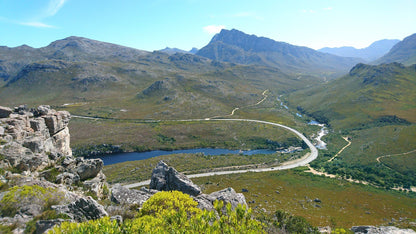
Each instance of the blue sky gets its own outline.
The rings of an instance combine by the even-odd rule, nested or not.
[[[246,33],[317,49],[324,47],[353,46],[359,48],[365,47],[379,39],[401,39],[416,32],[416,0],[220,0],[26,0],[0,0],[0,45],[12,47],[24,44],[34,47],[43,47],[56,40],[71,36],[80,36],[150,51],[161,49],[167,46],[189,50],[193,47],[201,48],[207,44],[215,33],[222,28],[240,30]]]

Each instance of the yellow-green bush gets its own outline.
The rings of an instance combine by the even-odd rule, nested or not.
[[[215,202],[214,207],[219,211],[218,215],[213,211],[208,211],[197,208],[197,204],[189,195],[176,191],[170,192],[159,192],[146,201],[135,219],[127,220],[123,223],[119,224],[115,221],[111,221],[108,217],[93,221],[81,223],[63,223],[60,227],[56,227],[49,233],[264,233],[263,224],[256,220],[252,219],[251,210],[240,205],[234,210],[231,209],[231,205],[227,205],[227,212],[220,212],[223,206],[223,202]]]
[[[51,205],[59,203],[63,196],[63,194],[57,192],[57,190],[52,188],[44,188],[40,186],[36,185],[28,186],[30,185],[25,185],[21,186],[15,186],[9,189],[0,202],[0,216],[13,216],[17,213],[18,209],[25,206],[29,204],[39,204],[46,209],[50,207]]]

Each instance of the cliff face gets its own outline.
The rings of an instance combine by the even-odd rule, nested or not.
[[[13,225],[17,227],[15,231],[19,233],[25,228],[28,222],[51,212],[63,215],[68,218],[80,221],[92,218],[97,218],[108,215],[102,206],[97,203],[91,196],[97,199],[105,199],[108,194],[108,187],[105,176],[102,172],[103,164],[102,159],[95,159],[73,158],[70,146],[70,136],[68,126],[70,115],[67,111],[56,111],[47,106],[40,106],[30,110],[23,105],[13,109],[0,106],[0,224],[7,226]],[[41,227],[37,227],[37,231],[49,226],[61,222],[58,220],[49,220]]]
[[[72,156],[72,152],[70,146],[70,134],[67,126],[70,119],[70,114],[66,111],[57,111],[53,110],[48,106],[39,106],[38,108],[29,110],[24,106],[20,106],[13,109],[5,107],[0,107],[0,153],[4,158],[2,167],[12,167],[22,171],[30,171],[32,172],[41,170],[52,164],[55,164],[59,159]]]

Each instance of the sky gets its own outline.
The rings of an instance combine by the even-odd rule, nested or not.
[[[369,46],[372,42],[383,39],[402,39],[416,32],[416,0],[0,0],[0,46],[16,47],[24,44],[37,48],[46,46],[51,42],[71,36],[79,36],[149,51],[172,47],[188,50],[194,47],[201,48],[210,42],[212,37],[222,29],[237,29],[246,33],[270,38],[274,40],[312,48],[350,46],[361,48]]]

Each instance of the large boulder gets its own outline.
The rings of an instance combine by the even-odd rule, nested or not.
[[[119,184],[115,184],[111,189],[111,199],[114,203],[124,205],[128,205],[137,204],[141,206],[142,204],[158,191],[154,190],[145,189],[137,190],[129,189]]]
[[[155,189],[161,191],[170,191],[175,190],[183,192],[193,196],[197,196],[201,193],[201,189],[191,181],[191,180],[181,173],[177,172],[174,168],[170,167],[161,160],[157,165],[155,169],[153,170],[150,185],[150,189]]]
[[[78,158],[77,161],[78,161],[76,169],[76,171],[82,181],[87,179],[96,177],[103,167],[103,161],[100,159],[84,159]]]
[[[224,208],[227,203],[231,204],[232,209],[235,209],[239,204],[248,208],[245,197],[242,193],[238,193],[232,188],[230,187],[225,189],[211,193],[211,194],[207,197],[213,201],[217,200],[225,202],[224,203]]]
[[[108,184],[106,181],[106,176],[100,171],[95,178],[84,181],[83,184],[84,189],[85,189],[91,193],[94,194],[95,197],[99,199],[104,199],[108,197],[109,190],[108,188]]]
[[[8,118],[9,116],[13,111],[11,108],[7,107],[0,106],[0,118]]]
[[[103,206],[99,204],[93,199],[90,197],[82,197],[67,205],[63,205],[51,206],[58,214],[60,213],[68,215],[72,220],[79,222],[83,222],[89,220],[93,220],[101,218],[108,215]]]

